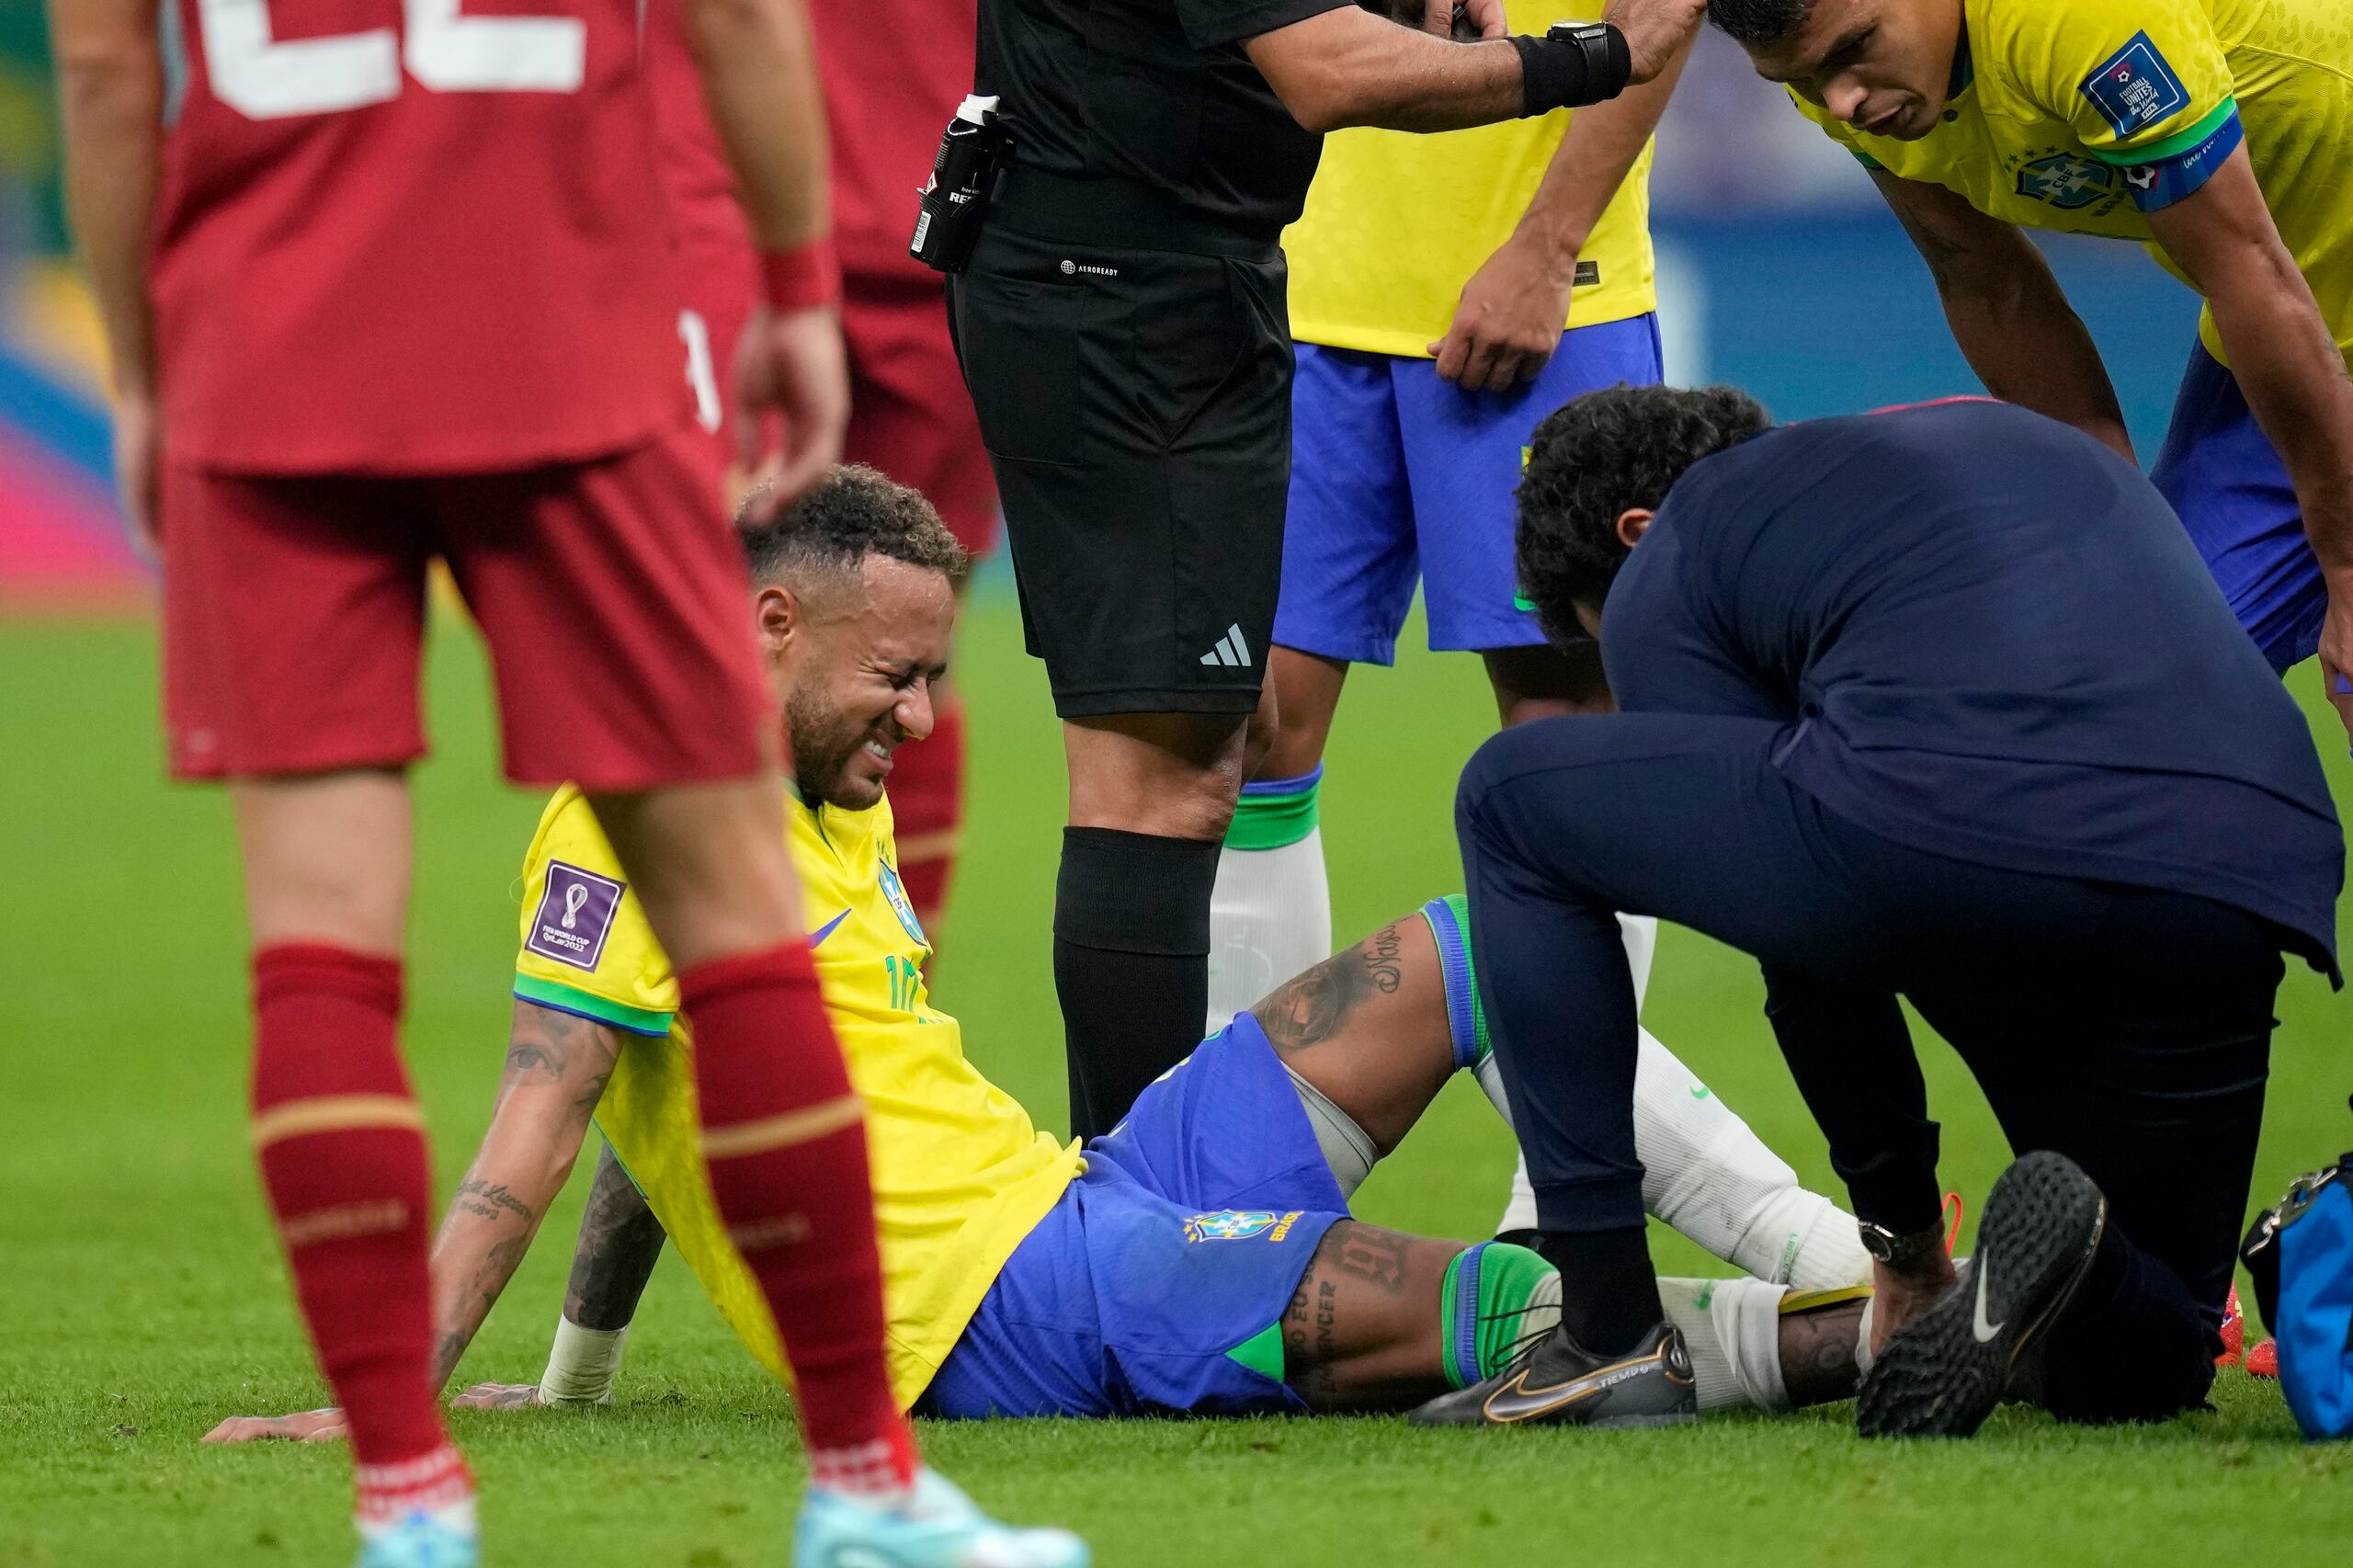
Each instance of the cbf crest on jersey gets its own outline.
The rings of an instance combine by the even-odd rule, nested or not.
[[[915,942],[927,949],[930,946],[893,866],[886,859],[878,862],[878,880],[885,897],[903,926]]]
[[[1283,1214],[1264,1210],[1223,1210],[1190,1215],[1183,1221],[1187,1243],[1249,1240],[1271,1233],[1274,1240],[1282,1240],[1301,1215],[1298,1211]]]

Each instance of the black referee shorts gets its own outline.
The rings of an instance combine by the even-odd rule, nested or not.
[[[1249,712],[1257,706],[1279,590],[1290,449],[1291,348],[1285,301],[1285,267],[1277,246],[1235,244],[1235,255],[1126,249],[1041,238],[1017,226],[1001,201],[965,269],[950,278],[950,324],[1000,491],[1030,653],[1045,660],[1058,713],[1065,719],[1123,712]]]

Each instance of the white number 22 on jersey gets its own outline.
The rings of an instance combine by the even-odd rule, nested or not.
[[[213,91],[223,102],[254,119],[347,110],[391,100],[401,92],[403,63],[425,88],[438,91],[577,92],[585,74],[585,24],[574,17],[468,17],[460,14],[460,0],[404,0],[405,48],[391,28],[286,42],[272,40],[267,0],[198,0],[204,53]]]

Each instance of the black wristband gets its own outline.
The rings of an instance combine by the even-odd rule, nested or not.
[[[1613,98],[1625,89],[1631,79],[1631,51],[1621,31],[1610,23],[1557,25],[1542,38],[1515,34],[1510,40],[1520,56],[1523,77],[1522,118],[1539,116],[1563,107],[1583,107]]]

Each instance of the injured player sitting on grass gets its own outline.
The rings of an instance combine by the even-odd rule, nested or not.
[[[1353,1220],[1349,1198],[1459,1071],[1506,1108],[1485,1037],[1461,901],[1439,898],[1279,987],[1149,1088],[1119,1128],[1086,1145],[1057,1143],[965,1059],[956,1020],[930,1006],[923,975],[930,949],[899,885],[884,781],[896,746],[923,736],[949,642],[959,551],[919,495],[851,468],[748,537],[756,618],[789,727],[797,784],[790,830],[822,983],[867,1113],[896,1390],[907,1407],[938,1417],[1395,1411],[1495,1373],[1552,1326],[1560,1278],[1528,1249],[1405,1235]],[[513,1028],[495,1114],[433,1250],[439,1376],[448,1380],[563,1185],[594,1118],[607,1135],[549,1368],[536,1385],[480,1385],[459,1403],[496,1407],[608,1402],[630,1317],[666,1234],[758,1360],[781,1367],[776,1333],[713,1207],[701,1164],[688,1037],[669,970],[584,801],[567,790],[545,811],[527,864]],[[1852,1221],[1795,1174],[1647,1033],[1637,1093],[1649,1209],[1745,1276],[1662,1284],[1689,1347],[1699,1406],[1780,1409],[1851,1396],[1867,1264]],[[213,1438],[335,1436],[339,1418],[330,1411],[222,1422]]]

